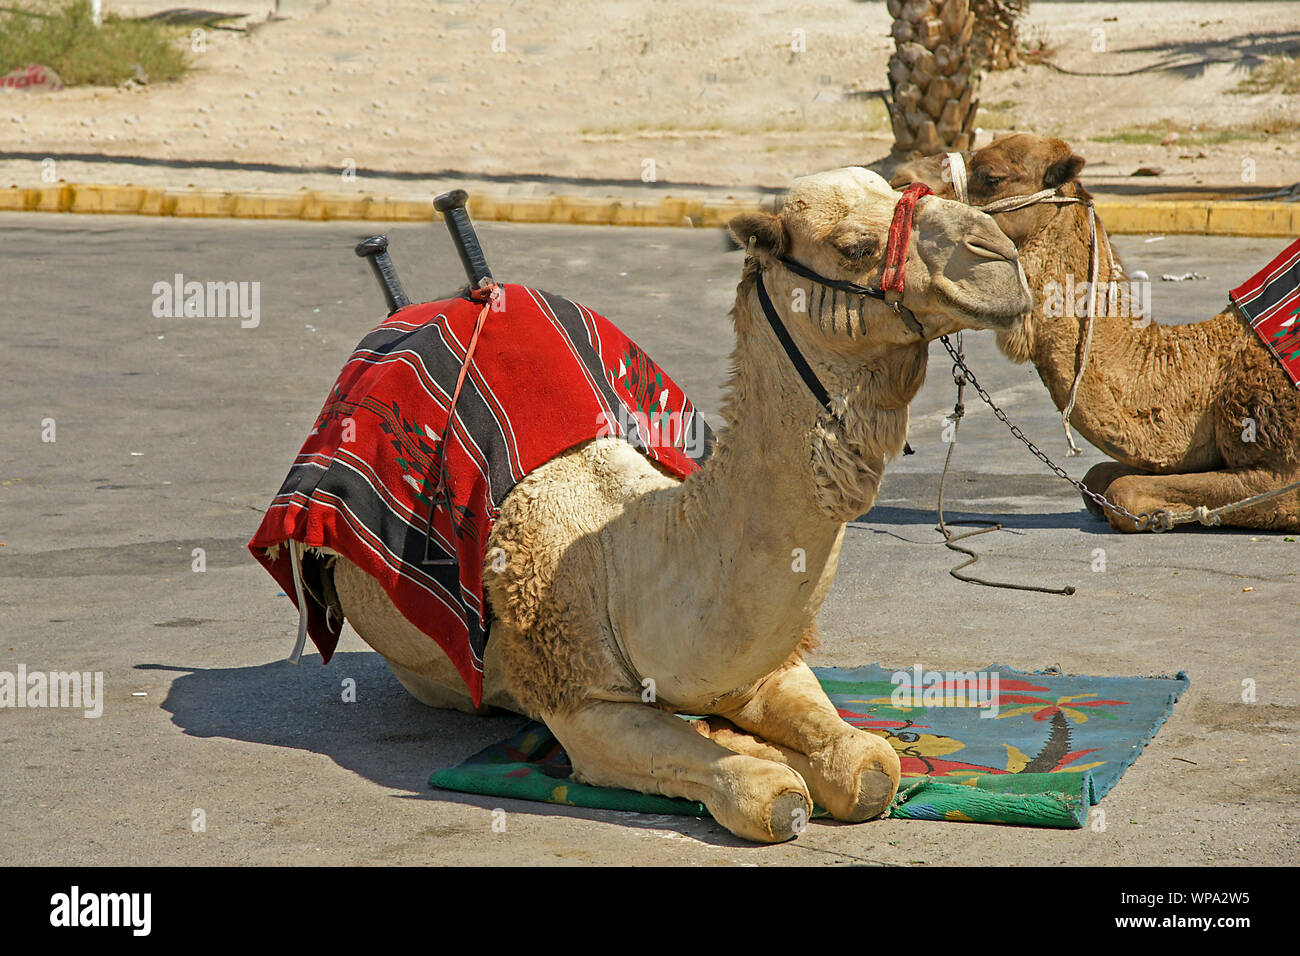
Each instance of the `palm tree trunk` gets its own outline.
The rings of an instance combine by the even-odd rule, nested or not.
[[[1040,751],[1020,772],[1025,773],[1050,773],[1068,753],[1070,745],[1070,734],[1068,721],[1059,709],[1053,713],[1048,740]]]
[[[971,148],[977,105],[978,72],[972,66],[971,44],[975,23],[969,0],[888,0],[896,49],[889,62],[889,76],[892,99],[890,110],[895,142],[890,159],[895,162],[943,151],[963,151]]]
[[[1020,18],[1028,11],[1029,0],[969,0],[970,8],[975,17],[972,52],[976,68],[990,72],[1012,68],[1020,64],[1018,27]]]

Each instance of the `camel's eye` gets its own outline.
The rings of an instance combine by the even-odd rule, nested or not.
[[[974,177],[979,186],[989,190],[994,190],[1004,182],[1006,177],[992,174],[985,170],[978,170]]]
[[[855,262],[860,262],[873,256],[879,251],[879,239],[874,236],[863,236],[851,239],[847,239],[836,242],[836,248],[846,259]]]

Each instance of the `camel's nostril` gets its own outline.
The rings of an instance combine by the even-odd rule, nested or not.
[[[1002,233],[991,234],[981,231],[968,233],[964,239],[964,245],[973,254],[984,258],[997,259],[1004,259],[1012,262],[1017,261],[1017,251],[1013,243]]]

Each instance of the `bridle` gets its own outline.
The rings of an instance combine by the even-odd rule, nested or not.
[[[924,328],[909,309],[902,305],[906,254],[910,243],[915,209],[920,198],[933,193],[926,184],[916,183],[908,186],[896,205],[891,223],[879,288],[827,277],[789,257],[778,257],[776,262],[795,275],[836,291],[874,298],[890,305],[909,330],[921,340],[926,339]],[[762,276],[763,266],[758,262],[756,292],[763,313],[792,365],[816,400],[832,418],[837,418],[827,391],[797,346],[768,295]]]
[[[1091,264],[1090,268],[1086,332],[1082,355],[1078,363],[1065,409],[1060,413],[1071,457],[1081,454],[1073,439],[1069,421],[1075,406],[1079,387],[1088,361],[1092,341],[1096,310],[1097,283],[1100,269],[1099,238],[1095,206],[1092,199],[1063,195],[1057,187],[1019,196],[1009,196],[975,208],[990,215],[1014,211],[1041,203],[1061,205],[1070,204],[1085,205],[1088,215]],[[964,158],[959,152],[946,153],[949,176],[957,200],[969,204],[968,174]],[[1113,314],[1116,305],[1117,289],[1112,281],[1108,286],[1107,315]],[[1105,244],[1108,263],[1108,275],[1115,276],[1116,265],[1109,240]]]

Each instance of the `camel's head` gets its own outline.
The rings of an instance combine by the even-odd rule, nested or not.
[[[804,319],[829,349],[849,354],[870,346],[916,343],[919,330],[884,301],[836,290],[790,271],[780,260],[787,259],[828,279],[879,289],[896,207],[901,198],[880,176],[861,167],[848,167],[797,179],[776,213],[744,213],[730,222],[732,237],[751,252],[763,272],[765,286],[773,302],[786,301],[781,311],[792,324]],[[925,195],[916,204],[911,234],[904,258],[904,285],[901,303],[920,325],[919,335],[927,340],[965,328],[1011,328],[1031,307],[1031,299],[1019,267],[1016,249],[990,217],[961,203]]]
[[[1012,134],[998,139],[982,149],[961,153],[965,168],[969,204],[983,206],[996,200],[1064,187],[1067,194],[1083,197],[1087,195],[1076,179],[1086,160],[1074,154],[1070,146],[1062,140],[1034,134]],[[947,154],[936,154],[905,163],[897,169],[890,183],[897,189],[914,182],[926,183],[937,195],[952,199],[957,195]],[[1045,228],[1052,217],[1063,210],[1059,205],[1039,204],[1012,211],[994,214],[999,226],[1018,248]]]

